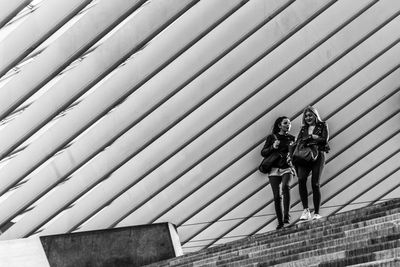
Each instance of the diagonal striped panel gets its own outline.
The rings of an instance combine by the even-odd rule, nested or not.
[[[327,162],[322,180],[322,214],[327,215],[397,196],[399,189],[397,179],[399,170],[400,36],[400,2],[393,0],[297,0],[236,0],[66,1],[44,0],[40,1],[0,1],[0,180],[0,239],[4,240],[29,236],[73,232],[169,221],[177,225],[185,252],[190,252],[275,228],[272,194],[267,177],[257,172],[262,144],[276,117],[285,114],[293,120],[293,135],[299,130],[302,109],[309,104],[316,106],[329,124],[332,150],[327,156]],[[295,219],[301,210],[296,178],[292,186],[292,214]]]

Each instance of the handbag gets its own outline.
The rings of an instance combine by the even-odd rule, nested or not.
[[[275,151],[266,157],[264,157],[261,163],[258,168],[261,173],[269,173],[273,165],[281,159],[281,155],[279,152]]]
[[[318,156],[318,149],[317,145],[314,144],[310,145],[306,145],[305,142],[299,142],[296,147],[293,153],[293,161],[296,162],[312,162],[316,160]]]

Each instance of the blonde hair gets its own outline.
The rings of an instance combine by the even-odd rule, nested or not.
[[[317,109],[312,106],[308,106],[303,110],[302,125],[306,125],[305,120],[305,114],[307,111],[313,113],[316,118],[317,122],[321,122],[320,123],[324,122],[321,118],[317,110]]]

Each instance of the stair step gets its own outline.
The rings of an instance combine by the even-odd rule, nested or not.
[[[371,262],[358,264],[354,265],[351,265],[351,267],[396,267],[400,266],[400,258],[390,258],[392,259],[379,260]]]
[[[358,238],[353,238],[353,242],[344,242],[347,240],[333,240],[330,245],[329,242],[299,247],[295,249],[286,250],[282,249],[281,253],[274,253],[268,254],[267,251],[261,252],[257,254],[248,254],[248,258],[241,261],[235,261],[242,266],[262,262],[264,266],[271,266],[275,264],[286,263],[296,261],[309,261],[311,258],[311,262],[307,262],[307,266],[314,263],[315,259],[322,255],[336,255],[334,258],[336,257],[340,259],[344,258],[348,260],[358,255],[363,255],[362,253],[366,248],[369,252],[398,247],[400,246],[400,234],[400,227],[394,227],[394,228],[367,234]],[[377,249],[374,245],[379,245],[388,244],[394,240],[396,242],[394,247],[391,244],[390,247],[384,247],[381,249]],[[225,265],[230,266],[230,261],[228,260],[215,262],[218,265]]]
[[[248,249],[239,250],[234,253],[217,256],[213,256],[193,262],[196,266],[219,265],[229,264],[231,262],[236,262],[244,265],[248,263],[255,263],[261,261],[258,259],[262,258],[262,261],[270,260],[279,258],[283,258],[289,255],[294,255],[307,253],[307,251],[318,251],[318,248],[322,247],[326,249],[325,252],[334,252],[339,250],[350,249],[348,245],[349,242],[358,244],[362,241],[365,243],[374,238],[396,234],[400,235],[400,218],[395,222],[390,221],[376,225],[367,226],[363,228],[357,229],[347,232],[343,232],[340,238],[332,237],[319,237],[317,238],[304,240],[296,244],[289,243],[281,247],[258,246]]]
[[[338,266],[347,262],[356,264],[374,261],[383,261],[378,264],[395,264],[394,257],[386,258],[399,246],[393,238],[399,238],[400,204],[400,198],[329,216],[317,221],[312,221],[294,225],[289,228],[255,235],[246,238],[185,255],[172,259],[152,264],[147,266],[255,266],[270,266],[275,263],[279,266],[306,266],[328,264],[323,266]],[[363,253],[363,249],[367,250],[374,255],[374,259]],[[290,251],[291,255],[286,254],[282,251]],[[386,243],[387,247],[380,247]]]
[[[326,224],[325,223],[323,227],[319,227],[318,228],[318,222],[312,222],[309,224],[316,226],[315,228],[309,228],[308,230],[300,232],[289,233],[285,236],[281,236],[272,240],[272,242],[268,239],[266,243],[260,242],[259,241],[258,245],[269,244],[272,246],[280,246],[292,242],[296,241],[300,241],[304,239],[308,239],[318,237],[324,237],[332,235],[339,235],[345,232],[349,235],[354,232],[357,234],[357,230],[362,232],[364,228],[373,225],[377,225],[387,223],[392,223],[400,219],[400,209],[398,209],[398,213],[368,220],[361,223],[356,223],[345,225],[340,226],[337,224]]]
[[[380,229],[384,229],[392,227],[395,225],[399,226],[400,220],[400,213],[391,215],[376,219],[373,219],[369,222],[365,222],[363,226],[355,228],[348,226],[337,233],[327,234],[329,232],[320,232],[317,234],[301,236],[302,237],[297,239],[289,236],[279,242],[265,243],[261,242],[254,246],[245,248],[238,248],[234,251],[221,253],[213,255],[210,255],[205,259],[193,261],[200,264],[220,261],[228,261],[232,258],[236,258],[245,254],[256,255],[256,253],[274,253],[277,251],[288,251],[291,249],[300,247],[304,249],[307,246],[311,246],[323,242],[327,243],[327,244],[333,240],[343,240],[340,242],[345,242],[355,237],[360,238],[362,234],[374,232]]]
[[[386,210],[378,210],[374,213],[366,214],[359,214],[356,216],[352,210],[352,217],[349,217],[348,220],[344,220],[344,216],[340,214],[329,216],[317,221],[312,221],[306,222],[292,226],[292,227],[277,231],[273,231],[256,235],[237,241],[230,242],[217,247],[207,249],[208,252],[231,249],[235,249],[243,244],[252,245],[261,241],[270,240],[286,240],[289,234],[291,238],[293,234],[309,236],[312,232],[316,232],[323,228],[327,230],[331,229],[334,232],[338,232],[335,227],[341,226],[345,226],[350,223],[353,224],[360,223],[359,226],[363,225],[363,222],[378,218],[388,215],[399,213],[400,209],[400,202],[396,202],[393,206],[389,206],[390,209]],[[351,212],[346,212],[347,214]]]
[[[400,259],[400,248],[394,248],[392,249],[375,252],[373,253],[376,254],[376,259],[381,260],[396,259],[394,258]]]
[[[347,257],[340,259],[333,260],[326,262],[324,262],[318,265],[320,267],[336,267],[343,266],[356,265],[362,264],[364,267],[368,262],[372,262],[378,260],[379,260],[379,253],[390,250],[399,249],[400,247],[400,235],[396,235],[382,238],[382,243],[377,242],[366,247],[356,249],[348,251],[346,251]],[[383,241],[387,237],[393,240]]]
[[[372,262],[376,260],[374,256],[374,252],[386,250],[391,247],[394,248],[400,248],[400,240],[394,240],[392,241],[388,241],[380,244],[376,244],[365,246],[361,249],[365,252],[359,255],[350,257],[349,254],[355,251],[353,250],[343,250],[336,252],[330,253],[322,251],[325,249],[321,249],[320,254],[313,252],[309,257],[300,259],[295,255],[292,257],[288,257],[284,260],[280,258],[280,262],[266,261],[244,265],[242,264],[237,266],[255,266],[264,267],[268,266],[283,267],[298,267],[302,266],[325,267],[334,267],[351,266],[355,264],[362,264],[359,266],[365,266],[368,262]],[[235,266],[233,265],[225,265],[228,266]]]
[[[336,238],[336,236],[330,237],[320,237],[297,242],[288,244],[283,246],[275,247],[264,249],[260,248],[257,252],[249,253],[250,256],[255,256],[264,254],[268,254],[273,257],[277,257],[281,255],[288,254],[298,253],[302,251],[307,251],[311,248],[316,247],[333,248],[337,248],[342,245],[345,245],[350,242],[358,242],[370,239],[374,237],[385,236],[392,234],[399,233],[400,235],[400,229],[399,225],[393,229],[393,224],[384,224],[379,230],[376,226],[372,226],[368,228],[365,228],[365,232],[357,231],[357,234],[352,234],[348,235],[345,232],[342,237]]]

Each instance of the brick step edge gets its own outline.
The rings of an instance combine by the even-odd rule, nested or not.
[[[365,266],[369,263],[373,263],[375,261],[382,261],[379,257],[379,253],[396,250],[400,249],[399,246],[399,240],[394,240],[383,245],[389,246],[393,244],[397,243],[397,246],[390,249],[388,246],[385,250],[379,250],[373,251],[373,247],[371,245],[369,248],[370,251],[368,253],[368,249],[362,249],[363,253],[359,255],[354,255],[352,256],[334,260],[323,262],[317,265],[319,267],[324,267],[355,266],[353,265]],[[374,247],[382,247],[382,245],[380,244],[375,244]],[[383,259],[383,261],[387,261],[389,259]],[[397,259],[398,261],[398,258],[394,258],[392,259]]]
[[[332,253],[328,253],[303,259],[297,259],[294,257],[290,260],[283,262],[274,264],[270,262],[266,262],[252,263],[237,265],[230,264],[225,266],[235,266],[248,267],[252,266],[265,267],[294,267],[307,266],[320,267],[327,266],[332,267],[334,266],[339,267],[352,265],[350,264],[345,265],[342,261],[341,265],[336,265],[341,263],[338,261],[352,258],[354,262],[354,257],[349,257],[348,253],[353,253],[354,251],[343,250],[338,252]],[[397,248],[400,248],[400,240],[394,240],[378,244],[372,244],[363,248],[364,253],[358,255],[360,261],[360,257],[364,257],[363,263],[362,261],[352,264],[365,264],[363,266],[369,262],[374,261],[374,257],[370,256],[377,252],[385,251]]]
[[[336,229],[333,234],[328,231],[324,231],[316,233],[305,235],[300,238],[287,237],[283,242],[272,242],[274,243],[266,242],[267,243],[261,242],[253,246],[222,253],[214,255],[210,255],[206,258],[199,259],[191,261],[197,264],[211,263],[220,260],[226,260],[233,258],[243,257],[244,254],[249,253],[255,253],[261,250],[267,250],[272,249],[270,252],[274,253],[276,249],[286,251],[294,243],[304,242],[305,237],[311,245],[317,240],[324,241],[329,241],[340,238],[349,238],[355,235],[360,234],[364,231],[371,232],[386,228],[395,226],[399,224],[400,217],[400,213],[396,213],[384,217],[380,217],[361,223],[356,224],[357,227],[352,227],[355,225],[346,225],[341,228]]]
[[[343,250],[330,253],[326,252],[324,248],[315,251],[307,252],[309,257],[301,258],[299,254],[298,254],[274,260],[264,261],[258,261],[260,267],[275,266],[285,267],[302,266],[308,266],[315,265],[319,267],[346,266],[353,264],[365,263],[376,260],[373,256],[375,251],[376,252],[400,247],[399,234],[394,236],[379,238],[369,241],[369,244],[354,244],[360,246],[357,248],[343,249]],[[258,262],[251,262],[249,261],[245,264],[251,263],[253,264]],[[244,264],[237,266],[246,266]]]
[[[315,232],[313,231],[309,232],[305,235],[297,236],[285,236],[285,239],[279,240],[273,240],[273,242],[264,243],[259,241],[256,246],[260,247],[269,248],[283,248],[287,245],[304,241],[304,239],[310,240],[312,239],[324,237],[324,238],[331,237],[348,237],[360,234],[366,231],[375,230],[388,227],[399,224],[400,217],[400,213],[394,214],[369,220],[364,222],[347,225],[332,229],[335,231],[330,231],[330,229],[322,229],[322,231]],[[254,246],[249,248],[241,248],[242,251],[250,250],[254,250]]]
[[[383,260],[379,260],[371,262],[358,264],[354,265],[349,265],[352,267],[396,267],[400,266],[400,258],[398,257],[396,258],[392,258]],[[316,266],[309,266],[312,267],[318,267]]]
[[[299,239],[304,238],[309,238],[310,235],[317,233],[321,230],[324,231],[324,235],[339,233],[343,231],[362,227],[369,224],[374,224],[382,218],[389,216],[397,216],[400,212],[400,207],[397,201],[394,206],[384,206],[389,210],[378,210],[377,213],[371,213],[367,216],[359,216],[351,219],[352,223],[350,225],[349,221],[340,221],[336,223],[331,223],[330,217],[326,217],[320,220],[305,222],[300,226],[285,229],[278,231],[270,232],[227,243],[217,247],[209,248],[199,252],[182,256],[175,259],[169,260],[170,264],[164,266],[176,266],[190,262],[196,262],[203,259],[213,257],[218,257],[224,254],[234,253],[238,250],[266,244],[283,240],[291,240],[296,237],[293,235],[302,235]],[[217,250],[214,248],[224,248]],[[155,266],[162,266],[160,265],[152,265]],[[332,215],[335,217],[339,215]]]
[[[251,263],[265,262],[269,265],[284,263],[296,260],[303,260],[319,256],[325,254],[339,253],[341,251],[346,251],[349,253],[362,249],[376,243],[389,241],[400,238],[400,229],[398,226],[393,229],[388,229],[383,232],[369,233],[370,237],[361,237],[360,241],[353,237],[353,242],[335,244],[335,240],[330,240],[333,244],[329,246],[319,245],[312,245],[291,250],[281,251],[281,255],[271,254],[261,252],[258,254],[252,256],[247,254],[243,255],[227,260],[222,260],[211,263],[214,265],[221,265],[228,264],[235,262],[241,266]],[[201,265],[196,262],[196,266],[201,266]],[[400,240],[399,245],[400,247]]]
[[[259,254],[269,254],[274,257],[278,256],[277,253],[284,251],[287,253],[299,248],[304,250],[310,247],[317,246],[322,243],[323,248],[333,242],[340,242],[341,239],[343,243],[356,238],[356,239],[369,238],[377,232],[383,233],[383,231],[397,227],[397,230],[400,234],[400,214],[397,214],[396,220],[392,220],[394,216],[387,217],[387,220],[378,224],[374,224],[363,227],[328,235],[321,234],[320,236],[308,236],[306,240],[287,240],[286,244],[275,246],[271,246],[271,244],[258,245],[252,247],[234,251],[229,253],[215,255],[201,260],[191,261],[197,265],[208,264],[225,261],[228,262],[232,259],[245,259],[255,257]]]
[[[296,226],[280,231],[273,231],[255,235],[206,249],[184,255],[176,258],[158,262],[150,265],[145,265],[148,267],[171,266],[175,266],[179,264],[183,264],[206,258],[215,253],[222,252],[227,253],[235,251],[243,247],[250,247],[256,245],[266,239],[277,239],[275,238],[287,239],[287,234],[292,234],[309,229],[312,231],[314,224],[319,222],[312,221],[314,222],[305,222],[300,227]],[[331,223],[337,221],[339,225],[345,225],[349,223],[343,219],[347,218],[352,218],[353,223],[359,223],[369,218],[378,218],[389,213],[390,215],[390,210],[398,208],[400,211],[400,197],[368,206],[336,214],[323,218],[323,220],[327,221],[334,227],[336,226]],[[359,218],[359,220],[354,220],[354,217]]]
[[[339,226],[352,225],[358,224],[362,225],[364,221],[368,221],[382,217],[395,214],[400,213],[400,202],[395,202],[393,206],[388,206],[389,209],[381,210],[377,210],[373,213],[363,214],[355,214],[348,220],[337,220],[340,214],[324,217],[321,220],[309,221],[276,231],[276,230],[270,232],[259,234],[242,239],[223,244],[219,246],[214,247],[195,253],[198,255],[207,253],[208,254],[214,252],[232,250],[246,246],[248,247],[261,242],[271,242],[268,240],[285,240],[293,235],[300,234],[307,236],[312,232],[316,232],[322,229],[324,230],[333,229],[332,234]],[[190,253],[186,256],[192,256]]]
[[[314,228],[315,230],[315,224],[320,224],[339,225],[346,225],[346,224],[364,221],[372,218],[376,218],[395,213],[389,211],[394,210],[400,213],[400,198],[396,198],[391,200],[370,206],[344,212],[324,217],[320,220],[314,221],[308,221],[303,223],[291,225],[291,227],[287,228],[277,231],[275,230],[260,234],[248,237],[241,240],[245,240],[257,242],[260,239],[264,239],[267,237],[279,237],[286,238],[287,233],[303,231],[304,230]],[[209,251],[213,250],[217,250],[224,247],[228,246],[232,246],[241,241],[236,240],[219,246],[213,247],[208,249]],[[319,225],[322,227],[325,225]]]
[[[323,236],[312,239],[287,244],[279,247],[265,248],[260,247],[258,251],[254,251],[248,254],[250,258],[251,257],[257,257],[263,254],[268,254],[272,257],[280,257],[286,254],[300,253],[302,251],[309,251],[309,248],[318,247],[328,248],[348,244],[352,242],[357,242],[367,240],[375,237],[379,237],[392,235],[397,233],[400,234],[400,220],[394,222],[389,221],[378,225],[372,225],[363,229],[366,231],[360,231],[354,232],[350,234],[344,233],[340,236]]]
[[[329,231],[327,230],[332,230],[331,233],[339,232],[341,228],[347,225],[356,225],[362,226],[367,224],[374,223],[374,220],[388,216],[394,215],[400,213],[400,207],[396,207],[389,210],[381,211],[361,217],[362,216],[354,217],[347,221],[341,221],[337,222],[333,221],[330,217],[323,218],[319,220],[315,221],[310,221],[306,222],[282,230],[274,231],[278,233],[271,233],[268,237],[272,238],[276,241],[277,240],[286,240],[288,237],[291,238],[295,235],[301,235],[308,236],[314,232],[318,232],[320,230]]]

